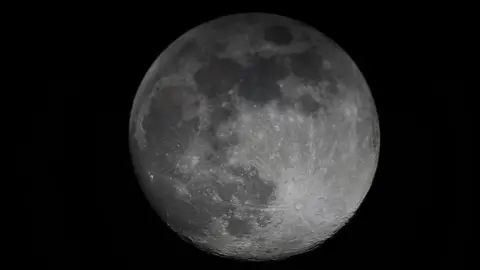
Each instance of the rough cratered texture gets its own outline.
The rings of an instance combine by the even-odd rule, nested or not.
[[[372,106],[356,107],[358,99],[365,103],[369,99],[358,96],[369,92],[349,58],[336,47],[326,44],[327,40],[280,16],[253,15],[225,17],[190,33],[170,46],[171,53],[162,54],[148,73],[136,98],[143,106],[134,105],[131,115],[137,118],[134,138],[142,157],[142,170],[147,172],[146,190],[159,213],[174,230],[217,252],[244,258],[269,258],[300,252],[329,237],[355,210],[369,186],[366,179],[373,177],[379,138],[372,138],[369,132],[378,137]],[[359,161],[358,154],[368,155],[368,159]]]

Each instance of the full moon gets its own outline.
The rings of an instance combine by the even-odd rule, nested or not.
[[[351,57],[336,43],[312,27],[297,20],[273,14],[249,13],[221,17],[190,29],[168,46],[153,62],[140,85],[132,105],[130,124],[130,149],[140,183],[145,195],[160,218],[183,239],[208,253],[244,260],[265,260],[286,258],[315,248],[331,237],[354,215],[371,186],[377,165],[380,140],[378,118],[373,98],[365,79]]]

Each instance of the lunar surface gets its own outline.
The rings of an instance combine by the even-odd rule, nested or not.
[[[293,19],[271,14],[252,13],[231,15],[207,22],[189,31],[171,43],[155,61],[144,77],[133,103],[130,124],[131,153],[144,192],[161,219],[183,239],[203,250],[223,256],[248,260],[263,260],[284,258],[310,250],[334,235],[355,213],[371,186],[376,168],[379,151],[379,134],[378,119],[372,96],[365,79],[353,61],[344,50],[314,28]]]

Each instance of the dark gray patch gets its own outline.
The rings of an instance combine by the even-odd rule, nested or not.
[[[317,101],[313,99],[313,97],[309,94],[305,94],[298,98],[301,107],[301,111],[306,115],[310,115],[316,112],[321,106]]]
[[[249,224],[248,220],[243,220],[236,218],[229,218],[228,221],[229,223],[226,229],[227,229],[228,233],[233,236],[242,236],[247,235],[251,233],[253,228],[252,228],[251,224]]]
[[[283,79],[287,74],[286,68],[276,62],[277,58],[266,59],[258,56],[258,55],[252,58],[252,66],[246,68],[243,74],[243,80],[239,87],[238,95],[256,104],[263,105],[272,100],[278,100],[282,95],[279,86],[277,85],[277,81]]]
[[[234,114],[234,111],[231,109],[219,107],[215,107],[217,108],[214,108],[210,119],[211,121],[212,126],[216,129],[223,123],[227,122]]]
[[[232,195],[236,193],[237,192],[238,184],[239,183],[224,183],[222,184],[218,183],[214,183],[217,193],[221,199],[227,202],[231,200],[232,199]]]
[[[238,135],[234,134],[226,138],[220,138],[215,135],[211,128],[205,131],[200,136],[207,141],[212,148],[212,152],[208,155],[206,155],[205,160],[206,161],[213,165],[221,166],[221,164],[227,163],[228,159],[227,149],[238,144],[240,140],[239,141]]]
[[[228,102],[232,102],[227,98],[225,98],[221,96],[210,101],[212,105],[213,111],[211,115],[211,124],[215,130],[223,123],[227,122],[233,118],[238,114],[238,110],[233,106],[229,105],[225,106],[221,106],[224,101]]]
[[[224,40],[216,40],[212,45],[212,49],[216,54],[220,54],[225,52],[229,44],[229,42]]]
[[[167,53],[167,55],[160,55],[159,58],[153,65],[157,65],[155,70],[153,70],[149,77],[144,77],[143,88],[138,90],[141,92],[141,96],[138,100],[146,100],[151,93],[159,91],[157,84],[162,78],[173,73],[178,67],[179,62],[186,57],[194,57],[199,60],[204,59],[203,55],[201,48],[196,40],[190,39],[182,43],[180,48],[171,48],[163,54]],[[138,105],[134,115],[137,115],[139,110],[142,107]],[[167,61],[160,65],[159,60]]]
[[[264,40],[270,42],[280,45],[286,45],[290,43],[293,39],[293,35],[292,35],[287,27],[278,25],[274,25],[274,26],[267,27],[264,32]]]
[[[150,120],[159,124],[166,125],[178,122],[182,117],[182,106],[183,104],[182,91],[188,91],[186,87],[177,87],[169,86],[165,87],[153,97],[150,101],[149,113],[147,117],[149,119],[144,119],[144,126],[149,126]],[[151,123],[153,128],[155,123]]]
[[[193,38],[189,38],[191,39],[186,40],[178,52],[175,58],[175,62],[171,63],[175,65],[178,64],[181,59],[194,59],[200,62],[207,62],[210,58],[212,54],[216,54],[218,49],[220,49],[220,45],[224,47],[226,46],[212,40],[204,40],[200,41],[200,40]]]
[[[234,61],[230,59],[220,59],[215,57],[210,60],[208,64],[204,66],[194,74],[194,79],[197,84],[197,88],[199,92],[205,95],[209,98],[214,98],[226,93],[234,87],[234,85],[238,83],[241,77],[241,66]]]
[[[312,51],[308,51],[302,53],[294,54],[290,55],[292,73],[297,76],[305,79],[312,80],[321,81],[323,78],[323,73],[328,71],[323,70],[323,60],[321,56],[316,53]]]
[[[224,138],[215,137],[212,143],[213,148],[218,152],[222,152],[226,150],[228,147],[232,147],[239,144],[240,143],[240,139],[238,135],[239,134],[233,134],[229,136]],[[222,155],[223,157],[223,152]]]
[[[182,126],[192,127],[192,131],[195,133],[198,133],[201,127],[200,122],[201,124],[201,121],[199,117],[197,116],[188,120],[184,120],[182,124]]]
[[[281,112],[284,112],[288,110],[288,109],[292,109],[295,108],[295,100],[287,96],[283,96],[277,103],[276,105],[277,109]]]
[[[192,56],[197,57],[201,56],[201,49],[197,41],[193,39],[190,39],[186,41],[180,49],[178,53],[178,57],[182,58],[188,56]]]
[[[338,95],[340,92],[340,91],[337,86],[337,82],[334,78],[332,74],[329,72],[330,73],[326,73],[323,78],[324,80],[329,82],[329,83],[326,88],[327,93],[334,96]]]
[[[177,142],[185,146],[188,142],[188,137],[194,129],[195,122],[193,121],[179,127],[175,125],[182,120],[182,115],[183,91],[192,91],[187,87],[172,87],[166,87],[154,96],[150,101],[149,113],[144,116],[142,124],[147,142],[147,144],[152,151],[167,151],[167,148],[172,150],[176,148]]]

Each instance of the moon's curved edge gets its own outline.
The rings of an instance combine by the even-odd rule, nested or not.
[[[134,129],[140,107],[148,100],[148,96],[154,91],[154,87],[146,87],[156,77],[154,76],[160,72],[161,67],[165,65],[171,58],[176,56],[178,52],[186,41],[196,36],[194,33],[210,22],[208,22],[189,31],[184,35],[170,44],[156,59],[146,73],[141,83],[135,96],[131,113],[130,128]],[[364,80],[363,76],[353,60],[348,55],[344,50],[341,50],[339,57],[342,61],[351,63],[352,72]],[[375,121],[378,134],[376,137],[378,140],[378,147],[376,152],[378,157],[380,146],[380,136],[378,124],[378,119]],[[372,103],[372,108],[375,112],[374,116],[378,117],[374,103]],[[365,82],[363,88],[371,95],[371,94]],[[365,195],[369,191],[365,192],[363,197],[367,196]],[[328,42],[335,44],[332,40]],[[222,19],[220,18],[212,21],[215,21]],[[289,21],[293,19],[285,18]],[[338,50],[335,54],[338,55]],[[362,198],[360,202],[364,199]],[[374,172],[375,168],[373,168]]]

